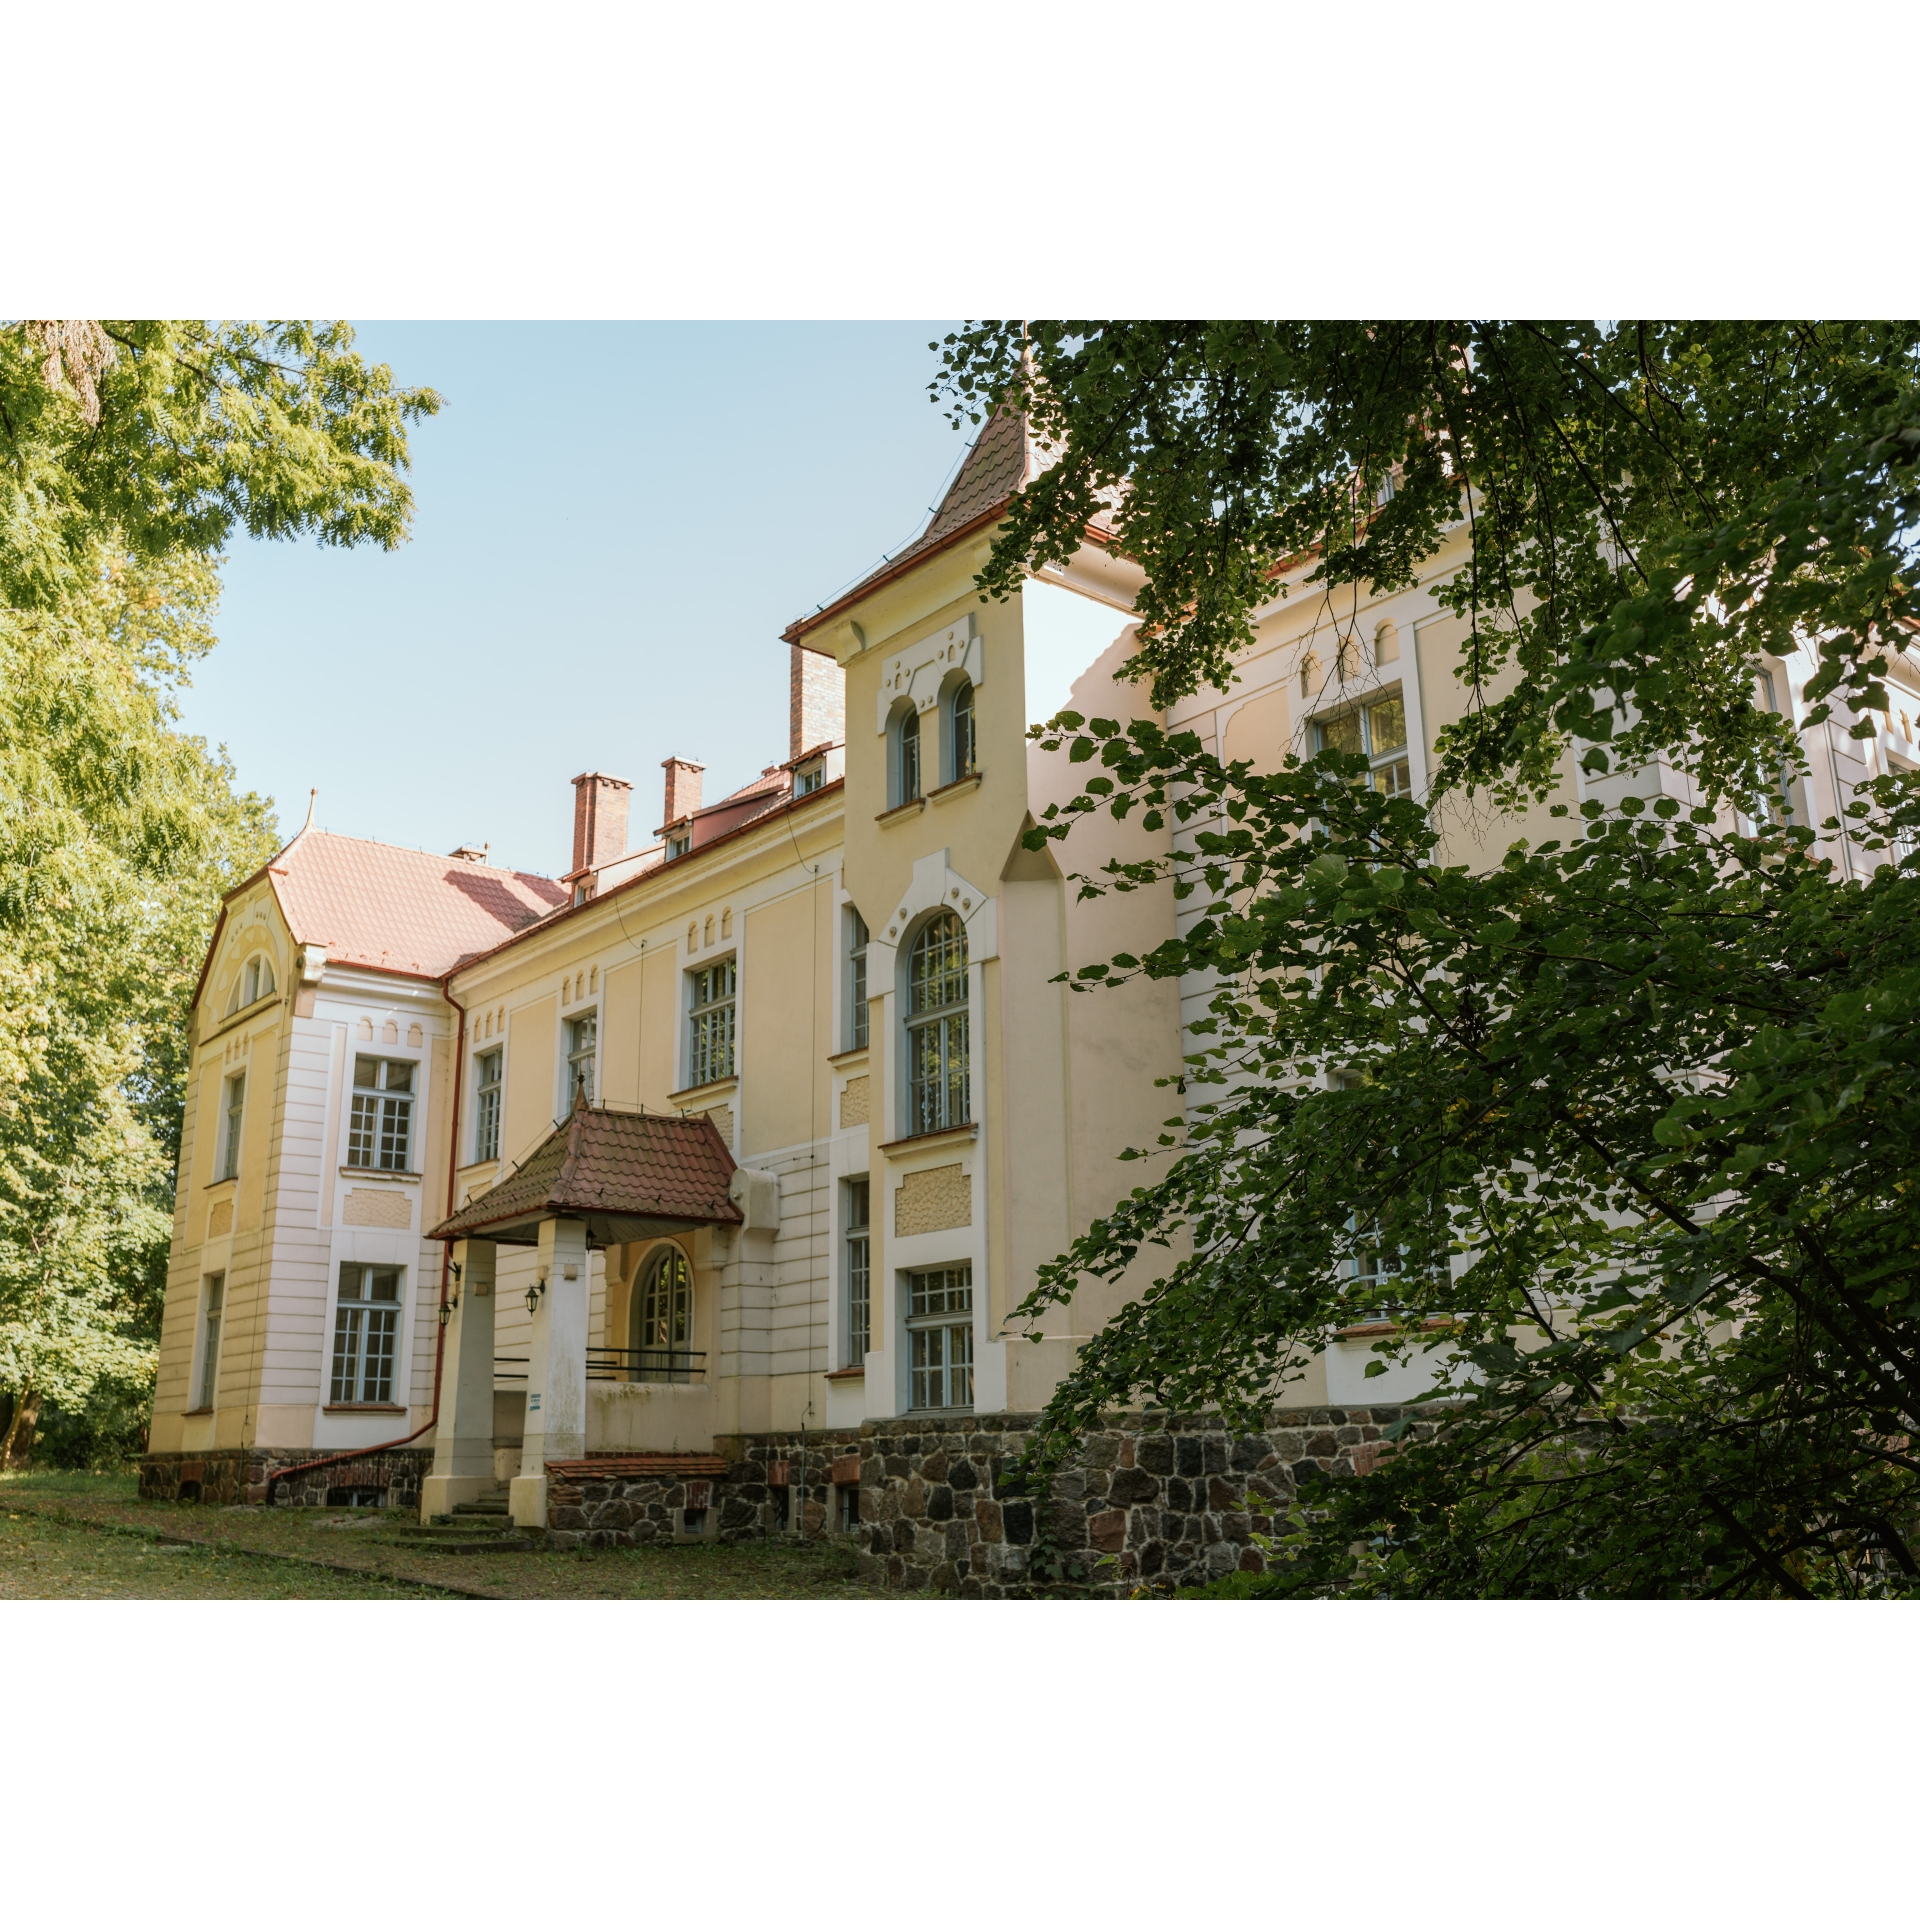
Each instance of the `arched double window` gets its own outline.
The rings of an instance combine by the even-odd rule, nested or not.
[[[963,924],[952,911],[941,911],[921,931],[911,947],[906,1017],[910,1131],[918,1135],[965,1124],[970,1120],[968,985],[967,941]]]
[[[632,1313],[633,1378],[653,1382],[689,1381],[698,1358],[691,1348],[693,1330],[691,1269],[683,1251],[676,1246],[664,1249],[654,1256],[635,1291]]]
[[[226,1011],[230,1015],[275,991],[275,977],[270,959],[265,954],[256,954],[245,963],[231,993]]]

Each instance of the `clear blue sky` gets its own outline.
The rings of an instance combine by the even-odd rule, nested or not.
[[[639,324],[356,323],[360,348],[406,383],[437,387],[447,405],[413,430],[414,537],[395,554],[240,540],[229,550],[216,648],[182,699],[185,725],[230,749],[240,784],[271,795],[290,834],[318,786],[318,826],[440,852],[465,841],[490,842],[494,861],[556,875],[569,865],[573,775],[594,768],[633,781],[634,842],[659,824],[661,761],[671,753],[706,761],[706,795],[726,793],[787,756],[787,652],[777,635],[918,532],[965,446],[926,394],[947,322]]]

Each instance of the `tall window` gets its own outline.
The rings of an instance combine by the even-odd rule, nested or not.
[[[907,1323],[913,1407],[917,1408],[964,1408],[973,1405],[973,1376],[972,1278],[970,1264],[909,1275],[909,1307]]]
[[[342,1267],[337,1309],[330,1398],[334,1404],[391,1404],[394,1400],[394,1374],[397,1346],[401,1269],[346,1264]]]
[[[224,1293],[224,1275],[216,1274],[207,1277],[204,1286],[203,1312],[196,1391],[193,1404],[196,1409],[211,1408],[215,1403]]]
[[[478,1057],[475,1064],[477,1097],[474,1158],[482,1162],[496,1159],[499,1153],[500,1111],[502,1092],[502,1050],[496,1049]]]
[[[655,1257],[636,1293],[634,1346],[637,1350],[636,1379],[686,1382],[692,1375],[692,1290],[691,1269],[684,1253],[675,1246]]]
[[[594,1058],[597,1041],[597,1011],[569,1021],[567,1025],[568,1073],[566,1095],[569,1111],[583,1095],[589,1106],[593,1099]]]
[[[349,1167],[386,1171],[409,1171],[414,1067],[408,1063],[359,1056],[356,1061],[348,1147]]]
[[[910,956],[907,1024],[911,1133],[922,1134],[964,1124],[970,1119],[967,950],[964,926],[953,912],[945,910],[928,923],[915,940]]]
[[[732,957],[693,972],[690,1022],[689,1085],[699,1085],[730,1077],[735,1071],[735,1012],[736,962]]]
[[[974,691],[971,681],[964,681],[954,693],[951,705],[951,778],[957,780],[965,777],[976,770],[976,745]]]
[[[245,1104],[246,1074],[234,1075],[227,1083],[227,1098],[221,1180],[231,1180],[238,1177]]]
[[[849,987],[849,1049],[856,1049],[869,1044],[868,1017],[867,954],[869,931],[858,909],[849,909],[850,920],[849,933],[850,948]]]
[[[1370,762],[1369,779],[1377,791],[1390,797],[1411,795],[1411,779],[1403,699],[1398,695],[1336,716],[1317,725],[1317,750],[1333,749],[1345,754],[1365,754]]]
[[[227,1010],[229,1014],[252,1004],[274,991],[275,979],[270,958],[263,954],[253,956],[246,963],[231,995]]]
[[[898,739],[898,762],[899,784],[897,804],[904,805],[921,795],[921,739],[919,713],[914,711],[905,715],[900,724]]]
[[[870,1182],[864,1178],[846,1182],[847,1343],[845,1365],[853,1367],[863,1366],[870,1344]]]

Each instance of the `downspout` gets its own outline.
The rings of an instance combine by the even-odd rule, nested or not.
[[[277,1469],[267,1475],[263,1500],[271,1507],[279,1480],[409,1445],[438,1426],[447,1322],[446,1311],[451,1262],[451,1242],[443,1242],[443,1262],[440,1282],[432,1406],[428,1421],[411,1433],[399,1439]],[[458,1011],[447,1187],[446,1217],[451,1217],[454,1208],[464,1056],[466,1008],[452,998],[443,976],[440,984],[443,998]]]

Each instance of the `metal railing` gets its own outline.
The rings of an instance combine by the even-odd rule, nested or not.
[[[704,1379],[706,1353],[683,1349],[668,1350],[652,1349],[587,1348],[586,1371],[588,1380],[683,1383]]]
[[[528,1378],[528,1357],[495,1354],[493,1381],[524,1384]],[[508,1369],[517,1367],[520,1371],[502,1371],[503,1363]]]

